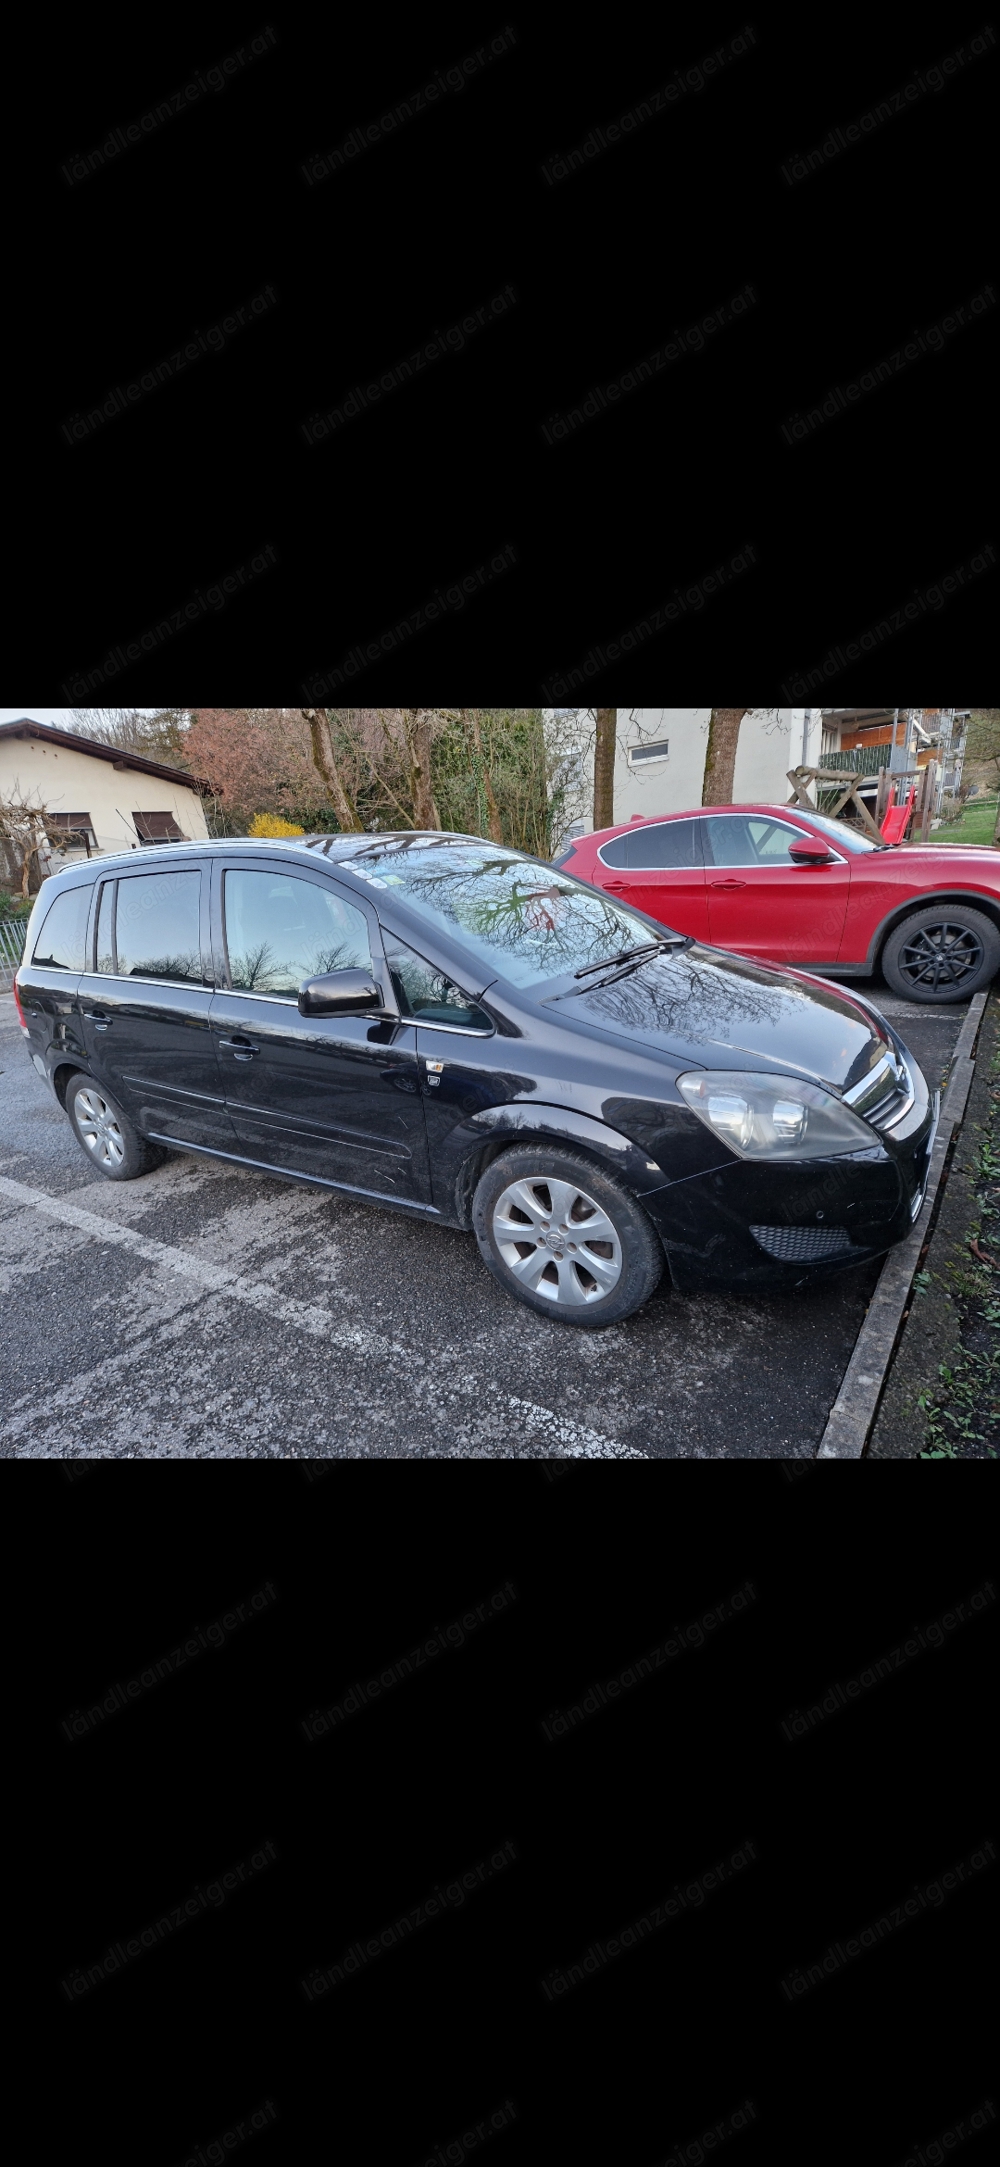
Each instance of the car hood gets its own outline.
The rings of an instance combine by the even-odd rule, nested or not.
[[[1000,880],[1000,849],[981,845],[955,845],[945,847],[929,845],[909,845],[899,854],[905,858],[907,870],[916,878],[917,873],[927,876],[928,889],[953,884],[958,867],[964,877],[977,876],[982,884],[995,890]]]
[[[667,1056],[675,1070],[684,1066],[790,1072],[841,1091],[858,1082],[885,1053],[887,1042],[873,1016],[826,982],[798,972],[760,966],[727,952],[694,943],[684,951],[665,952],[615,981],[555,998],[559,1015]]]

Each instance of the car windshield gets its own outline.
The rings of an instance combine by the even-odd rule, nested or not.
[[[483,966],[481,989],[498,975],[523,989],[616,957],[654,937],[648,923],[596,890],[514,850],[471,840],[421,836],[394,838],[336,854],[369,887],[397,895],[424,920],[474,954]]]
[[[883,843],[877,843],[839,820],[810,812],[808,816],[811,825],[832,838],[838,846],[853,854],[861,854],[888,847]]]

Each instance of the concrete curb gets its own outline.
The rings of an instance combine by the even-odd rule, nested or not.
[[[909,1237],[889,1252],[816,1454],[817,1459],[860,1459],[866,1449],[922,1249],[926,1242],[954,1130],[961,1123],[975,1067],[973,1048],[988,998],[986,992],[973,996],[959,1037],[946,1096],[942,1106],[922,1207]]]

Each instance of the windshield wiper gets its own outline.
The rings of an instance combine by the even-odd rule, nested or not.
[[[674,945],[688,937],[674,935],[671,939],[663,938],[633,947],[576,971],[573,977],[580,979],[597,971],[623,964],[652,953],[663,947]]]

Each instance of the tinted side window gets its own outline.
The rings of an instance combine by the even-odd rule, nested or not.
[[[312,977],[344,968],[372,970],[368,922],[363,912],[344,900],[333,887],[274,870],[246,871],[233,869],[224,874],[224,904],[226,941],[232,988],[295,1001],[301,983]]]
[[[576,855],[575,844],[570,843],[565,845],[551,861],[554,866],[561,867],[569,863]]]
[[[383,937],[392,981],[401,1014],[418,1022],[449,1024],[454,1027],[492,1031],[493,1026],[489,1017],[451,980],[405,944],[386,932]]]
[[[717,866],[793,864],[789,854],[789,845],[797,839],[797,830],[759,815],[716,815],[707,817],[702,824],[708,831],[711,860]]]
[[[701,866],[699,823],[691,820],[665,822],[661,825],[638,828],[627,839],[630,846],[628,861],[631,868],[658,869]]]
[[[93,884],[67,890],[54,898],[46,914],[34,945],[32,962],[40,967],[82,973],[85,967],[85,937]]]
[[[600,855],[602,862],[611,867],[622,868],[630,864],[629,847],[633,839],[630,834],[626,833],[613,839],[601,848]]]
[[[115,921],[115,944],[118,976],[202,983],[202,966],[200,944],[200,873],[195,869],[119,879]]]

